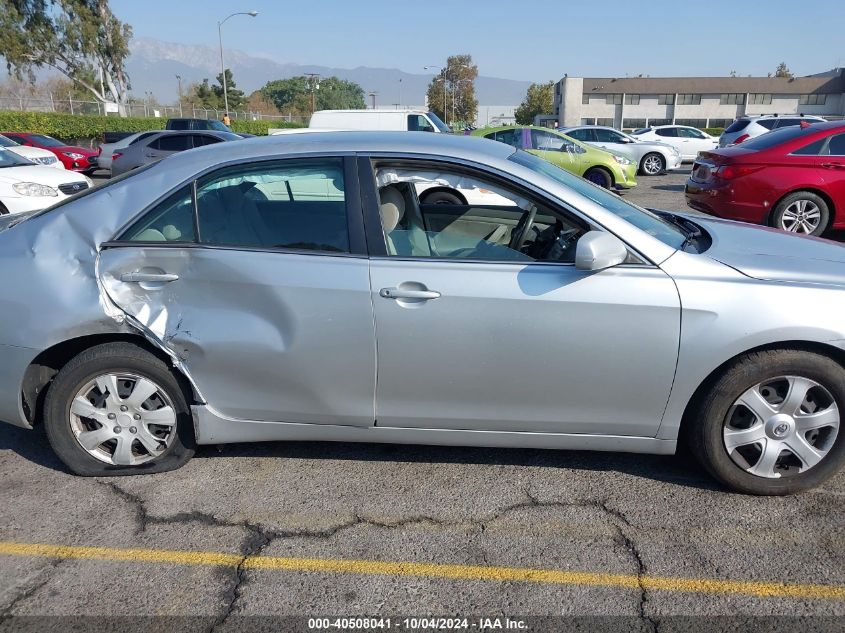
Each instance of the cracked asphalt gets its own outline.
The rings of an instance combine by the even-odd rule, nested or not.
[[[339,615],[628,616],[642,631],[672,630],[663,625],[679,615],[826,616],[834,631],[845,627],[845,472],[812,493],[783,498],[759,498],[725,493],[685,455],[672,457],[584,452],[315,443],[281,443],[203,447],[187,466],[172,473],[118,478],[79,478],[68,474],[53,455],[42,432],[0,425],[0,630],[18,630],[23,616],[198,616],[186,625],[189,630],[236,631],[250,615]],[[63,555],[4,553],[3,543],[60,545],[78,548]],[[540,574],[520,580],[502,569],[566,571],[543,581]],[[823,597],[809,584],[838,588],[836,597]],[[773,594],[749,589],[747,583],[786,588]],[[87,548],[109,548],[110,554],[89,556]],[[675,174],[661,177],[671,183],[687,176]],[[405,569],[395,563],[419,564]]]

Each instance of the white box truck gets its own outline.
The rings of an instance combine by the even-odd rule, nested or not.
[[[312,116],[308,128],[280,129],[268,129],[269,134],[285,134],[319,130],[326,131],[348,131],[355,130],[378,131],[422,131],[438,133],[450,133],[449,129],[433,112],[422,110],[394,109],[367,109],[363,110],[324,110],[315,112]]]

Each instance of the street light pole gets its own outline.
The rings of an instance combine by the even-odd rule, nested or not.
[[[259,13],[256,11],[250,11],[248,12],[242,12],[232,13],[221,21],[218,21],[218,28],[219,46],[221,69],[222,84],[224,95],[224,111],[225,115],[228,115],[228,107],[227,84],[225,70],[222,36],[222,25],[229,19],[237,15],[247,15],[251,17],[256,17]]]

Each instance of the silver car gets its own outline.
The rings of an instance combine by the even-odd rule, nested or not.
[[[133,170],[150,163],[155,162],[179,152],[225,141],[241,140],[244,138],[234,133],[209,130],[202,131],[162,131],[137,139],[121,150],[114,151],[111,156],[110,166],[112,175],[116,176]],[[103,169],[105,164],[99,164]]]
[[[666,171],[680,168],[682,164],[680,152],[672,145],[655,141],[647,141],[639,139],[610,127],[600,126],[580,126],[562,129],[561,132],[571,137],[602,149],[623,153],[638,164],[640,173],[649,176],[656,176]]]
[[[152,130],[154,131],[140,132],[131,134],[113,143],[103,143],[99,146],[97,158],[97,165],[99,169],[111,171],[112,163],[114,154],[122,155],[124,150],[129,146],[161,132],[161,130]]]
[[[152,473],[176,468],[190,459],[197,445],[270,440],[375,442],[674,453],[681,437],[712,475],[735,491],[783,495],[816,486],[836,472],[845,460],[840,410],[845,406],[845,250],[838,244],[730,222],[641,209],[528,153],[489,140],[422,133],[343,132],[292,135],[211,146],[173,156],[36,214],[0,219],[0,247],[8,276],[0,291],[0,419],[27,429],[42,423],[52,448],[72,472],[82,475]],[[440,173],[498,194],[499,204],[419,204],[415,187]]]

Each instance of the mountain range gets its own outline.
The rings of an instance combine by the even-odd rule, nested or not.
[[[232,71],[237,87],[248,94],[272,80],[287,78],[308,73],[316,73],[322,76],[334,76],[358,83],[367,93],[376,92],[376,105],[422,105],[425,101],[425,92],[433,75],[408,73],[397,69],[364,67],[339,68],[279,62],[266,57],[252,56],[239,50],[225,49],[225,63]],[[138,96],[151,91],[161,103],[175,101],[178,93],[177,75],[181,76],[184,90],[190,84],[207,78],[213,83],[220,70],[219,48],[214,47],[166,42],[150,38],[138,38],[131,41],[127,66],[133,93]],[[479,76],[475,83],[477,97],[480,105],[518,105],[524,97],[530,82],[483,76]]]

